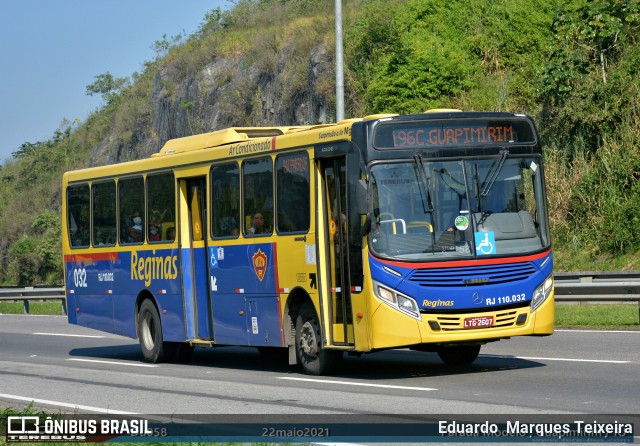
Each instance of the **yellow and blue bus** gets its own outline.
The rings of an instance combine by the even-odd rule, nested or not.
[[[437,353],[446,364],[465,365],[475,361],[483,344],[520,335],[552,335],[554,327],[552,256],[541,144],[532,118],[522,114],[439,110],[415,115],[378,115],[315,126],[232,128],[168,141],[159,152],[146,159],[68,172],[63,177],[63,248],[69,323],[139,339],[144,361],[152,362],[188,360],[195,346],[253,346],[267,355],[279,352],[312,375],[333,371],[345,353],[358,354],[400,347]]]

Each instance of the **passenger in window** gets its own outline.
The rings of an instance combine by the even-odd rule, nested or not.
[[[161,237],[160,230],[158,225],[155,221],[151,221],[149,229],[149,240],[152,241],[160,241]]]
[[[172,227],[168,228],[166,233],[167,239],[167,240],[171,241],[175,240],[175,227]]]
[[[140,216],[139,212],[134,212],[132,219],[133,225],[129,228],[128,232],[129,238],[128,242],[135,243],[142,242],[143,236],[142,223],[142,219]]]
[[[267,233],[269,232],[265,226],[265,222],[264,218],[262,214],[258,212],[253,216],[252,221],[252,226],[249,228],[248,233],[250,235],[255,235]]]
[[[238,230],[238,225],[236,219],[232,216],[228,216],[220,219],[220,235],[239,235],[236,233],[233,232]]]

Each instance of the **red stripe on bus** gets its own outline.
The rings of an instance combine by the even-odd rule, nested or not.
[[[274,260],[274,264],[275,286],[276,290],[280,290],[279,283],[279,277],[277,251],[277,243],[272,243],[272,249]],[[281,345],[284,345],[283,323],[282,316],[281,299],[279,295],[277,296],[278,316],[280,331]],[[274,138],[274,148],[275,146],[275,136]]]
[[[550,249],[540,253],[527,256],[517,257],[509,257],[485,259],[463,260],[453,260],[438,262],[424,262],[420,263],[392,261],[376,258],[371,254],[368,255],[385,265],[416,269],[421,268],[432,268],[455,267],[478,266],[502,264],[507,263],[533,261],[538,260],[545,257],[551,253],[551,249]]]
[[[81,262],[104,261],[104,260],[115,261],[118,259],[119,252],[109,252],[105,253],[96,253],[74,254],[69,254],[64,256],[65,262],[73,262],[77,263]]]
[[[272,138],[271,150],[276,150],[276,137],[275,136],[273,137]]]

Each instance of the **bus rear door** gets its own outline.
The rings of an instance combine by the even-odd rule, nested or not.
[[[318,213],[319,255],[318,261],[320,281],[321,318],[328,345],[349,347],[354,346],[354,335],[347,242],[346,181],[346,165],[344,157],[320,159],[320,177],[319,198],[320,208]]]
[[[185,324],[187,328],[187,339],[213,340],[213,330],[211,318],[211,302],[209,295],[208,277],[209,277],[206,243],[207,237],[206,220],[206,175],[180,179],[180,230],[178,234],[180,245],[180,265],[185,315]]]

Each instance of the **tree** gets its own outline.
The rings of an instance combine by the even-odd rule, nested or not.
[[[553,73],[551,80],[558,84],[556,88],[561,92],[571,90],[566,84],[575,77],[575,71],[582,72],[594,66],[600,70],[600,75],[603,83],[607,84],[607,74],[610,54],[614,53],[620,42],[634,38],[636,31],[640,25],[640,7],[636,0],[627,1],[623,0],[599,0],[582,2],[578,7],[568,8],[557,15],[553,25],[553,29],[556,37],[558,50],[553,54],[550,69]]]
[[[129,79],[126,77],[118,78],[114,78],[110,72],[94,76],[95,80],[93,83],[86,86],[86,95],[91,96],[95,94],[100,94],[107,103],[112,102],[121,92],[125,88],[129,85]]]

